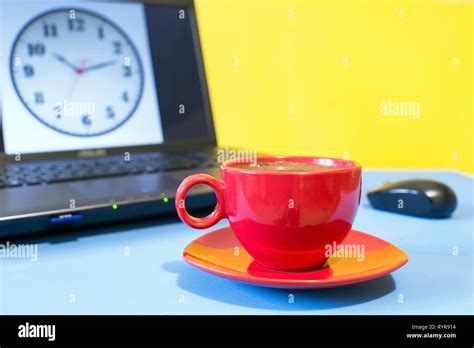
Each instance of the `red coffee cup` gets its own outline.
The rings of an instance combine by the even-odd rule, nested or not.
[[[261,171],[237,168],[241,161],[226,161],[220,167],[221,181],[205,174],[197,174],[187,177],[178,188],[176,196],[176,208],[179,216],[183,222],[192,227],[202,229],[213,226],[223,218],[227,218],[234,233],[242,245],[255,260],[264,267],[278,270],[293,271],[310,269],[322,266],[328,258],[326,246],[341,243],[352,227],[360,201],[361,191],[361,166],[353,161],[333,158],[307,157],[280,157],[257,157],[257,162],[298,162],[313,163],[328,167],[322,171]],[[217,199],[217,205],[211,214],[203,218],[197,218],[188,214],[185,207],[185,196],[189,189],[196,184],[209,185],[215,192]]]

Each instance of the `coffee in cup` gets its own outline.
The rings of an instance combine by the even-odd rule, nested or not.
[[[241,163],[238,163],[233,166],[238,169],[247,170],[251,170],[271,172],[273,171],[280,172],[303,172],[324,171],[331,170],[331,167],[309,162],[302,162],[280,161],[262,161],[258,162]]]

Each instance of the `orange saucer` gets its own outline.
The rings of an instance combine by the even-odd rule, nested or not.
[[[260,286],[280,288],[326,288],[352,284],[380,277],[389,273],[401,267],[408,262],[408,256],[400,249],[386,241],[352,229],[342,244],[336,248],[337,255],[333,255],[327,262],[326,266],[315,270],[296,272],[288,272],[272,270],[261,266],[251,257],[241,245],[229,226],[206,234],[196,239],[187,246],[183,253],[184,259],[192,265],[210,273],[231,279]]]

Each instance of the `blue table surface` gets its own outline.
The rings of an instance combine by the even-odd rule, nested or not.
[[[261,288],[218,277],[194,268],[182,260],[182,251],[188,243],[206,231],[194,230],[173,219],[154,223],[127,225],[39,239],[37,261],[23,258],[0,258],[0,314],[289,314],[473,314],[473,176],[448,171],[364,171],[362,188],[366,191],[388,181],[416,177],[429,178],[443,181],[452,187],[458,196],[458,207],[451,219],[433,220],[405,216],[373,210],[364,196],[353,228],[381,237],[401,248],[411,257],[407,265],[389,275],[373,280],[349,286],[329,289],[297,290]],[[228,221],[223,221],[216,227],[225,227]]]

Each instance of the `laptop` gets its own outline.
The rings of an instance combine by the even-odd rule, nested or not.
[[[216,143],[194,9],[192,1],[160,1],[142,2],[36,1],[0,0],[1,59],[0,83],[0,239],[13,238],[26,234],[49,232],[57,233],[87,226],[154,217],[174,212],[174,196],[179,183],[190,174],[202,172],[217,176]],[[198,187],[188,194],[186,205],[191,211],[209,207],[215,203],[214,193],[205,187]]]

